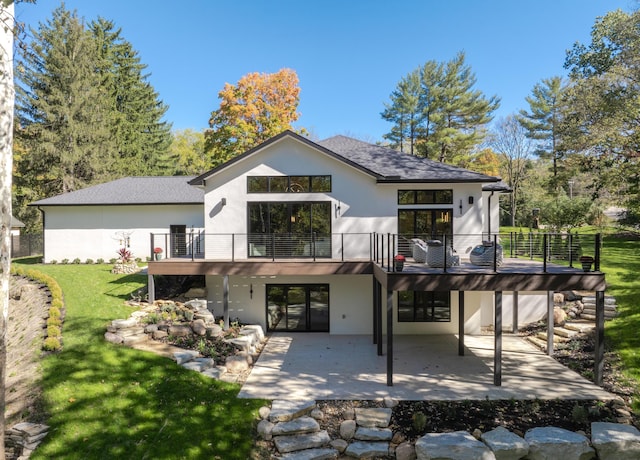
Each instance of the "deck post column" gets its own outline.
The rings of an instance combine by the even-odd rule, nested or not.
[[[518,307],[519,299],[519,294],[518,290],[513,292],[512,319],[512,333],[516,334],[518,331],[518,313],[519,305]]]
[[[229,275],[224,275],[223,278],[223,316],[225,327],[228,328],[230,327],[229,310]]]
[[[604,291],[596,291],[596,329],[594,365],[594,383],[597,385],[602,386],[603,382],[604,360],[604,333],[605,311],[605,302]]]
[[[495,307],[494,311],[495,315],[494,322],[494,386],[501,386],[502,368],[502,295],[502,291],[495,291]]]
[[[378,319],[379,297],[378,282],[374,275],[372,281],[372,302],[373,328],[372,332],[373,338],[373,344],[378,344]]]
[[[387,289],[387,386],[393,386],[393,291]]]
[[[149,304],[153,304],[155,300],[155,284],[153,275],[149,274],[148,275],[148,300]]]
[[[459,321],[458,327],[459,331],[458,352],[459,356],[464,356],[464,321],[465,323],[464,317],[464,313],[465,291],[458,291],[458,300],[459,306],[458,311]]]
[[[382,315],[382,286],[378,281],[376,284],[376,304],[377,326],[376,334],[377,336],[377,355],[382,357],[383,352]]]
[[[554,340],[554,304],[553,299],[554,291],[548,291],[547,296],[547,353],[550,357],[553,353],[554,347],[553,338]]]

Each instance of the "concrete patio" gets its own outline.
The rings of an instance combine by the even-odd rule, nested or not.
[[[370,400],[391,397],[401,400],[462,400],[501,399],[592,399],[609,400],[614,396],[560,364],[518,336],[503,334],[502,386],[493,385],[493,335],[465,336],[465,356],[458,356],[458,340],[456,335],[424,336],[394,336],[394,385],[390,387],[386,385],[386,356],[377,356],[376,349],[370,336],[357,336],[331,335],[324,333],[305,333],[295,334],[273,333],[238,396],[242,398],[338,400]]]

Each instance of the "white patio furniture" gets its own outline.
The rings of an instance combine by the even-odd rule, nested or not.
[[[495,255],[495,262],[498,267],[503,264],[503,248],[499,243],[495,248],[493,242],[483,242],[483,244],[474,247],[470,254],[470,263],[474,265],[483,266],[492,266],[494,263],[494,253]]]
[[[428,248],[426,243],[422,240],[418,238],[413,238],[415,239],[411,239],[412,247],[412,254],[413,258],[416,263],[425,263],[426,261],[427,252]]]
[[[445,265],[445,258],[446,260],[446,266],[449,267],[460,265],[460,260],[459,256],[453,254],[453,250],[450,245],[444,246],[442,242],[438,240],[431,240],[426,243],[428,247],[426,258],[426,262],[430,267],[439,268],[443,268]]]

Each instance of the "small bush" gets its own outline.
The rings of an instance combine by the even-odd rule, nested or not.
[[[69,259],[65,258],[66,259],[62,259],[61,264],[65,264],[65,265],[69,263]]]
[[[139,264],[140,262],[141,264],[142,260],[140,257],[136,257],[135,260],[135,262]]]
[[[50,261],[50,264],[54,265],[58,263],[57,260],[54,259]]]
[[[113,265],[114,264],[119,260],[115,258],[111,258],[109,261],[109,263]]]
[[[52,306],[49,310],[49,317],[60,318],[61,316],[61,312],[59,308],[58,307],[54,307]]]
[[[60,317],[56,317],[50,316],[47,320],[46,325],[47,323],[47,327],[52,326],[54,326],[60,328],[62,325],[62,320]]]
[[[427,424],[427,417],[425,413],[423,412],[417,412],[413,414],[412,419],[412,423],[414,430],[420,433],[424,432],[425,429]]]
[[[102,258],[98,258],[96,261],[97,264],[104,264],[104,259]]]
[[[43,346],[43,350],[48,351],[56,351],[60,349],[61,349],[61,343],[58,337],[47,337],[44,341]]]
[[[90,258],[88,258],[87,260],[86,258],[85,264],[89,265],[93,265],[94,264],[94,260]]]
[[[52,325],[47,326],[47,336],[50,337],[60,337],[61,335],[61,331],[60,327]]]
[[[148,324],[155,324],[159,323],[161,319],[161,315],[157,313],[153,312],[153,313],[148,314],[145,319],[144,322]]]
[[[80,258],[76,258],[71,262],[74,264],[81,264],[81,262]]]

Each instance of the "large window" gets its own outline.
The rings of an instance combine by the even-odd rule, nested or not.
[[[450,292],[446,291],[427,292],[419,291],[400,291],[398,294],[398,322],[449,322],[451,319]]]
[[[410,240],[413,238],[419,238],[425,240],[446,238],[449,245],[452,245],[452,218],[453,214],[452,209],[400,209],[398,212],[398,234],[400,238],[398,244],[399,253],[407,256],[411,256],[411,249]]]
[[[306,192],[317,193],[326,193],[331,192],[331,175],[317,175],[311,176],[304,175],[300,176],[247,176],[247,189],[248,193],[302,193]]]
[[[249,245],[248,249],[250,257],[272,257],[327,258],[331,257],[331,202],[251,202],[247,204],[248,213]]]
[[[402,205],[425,204],[453,204],[453,191],[449,189],[443,190],[398,190],[398,204]]]

